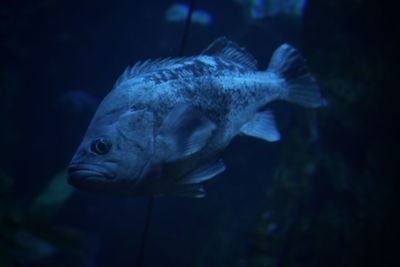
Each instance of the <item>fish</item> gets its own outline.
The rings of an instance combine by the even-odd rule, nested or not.
[[[99,105],[83,139],[68,167],[68,182],[79,189],[94,192],[101,192],[117,195],[144,196],[172,195],[199,198],[206,196],[205,184],[226,169],[222,156],[222,152],[236,136],[242,135],[270,142],[278,141],[280,137],[272,111],[267,105],[273,101],[282,100],[313,108],[324,106],[327,102],[322,96],[315,78],[308,69],[305,60],[297,49],[288,44],[283,44],[274,51],[267,70],[258,70],[256,59],[244,48],[224,37],[219,37],[197,56],[148,60],[128,67],[118,79],[112,89]]]
[[[186,4],[176,3],[170,6],[165,12],[165,19],[170,22],[185,22],[189,14],[190,7]],[[212,23],[213,19],[212,15],[207,11],[206,10],[194,9],[191,16],[191,23],[193,23],[204,26],[210,25]]]
[[[246,14],[249,19],[257,20],[274,17],[280,16],[295,17],[302,17],[307,1],[305,0],[233,0],[243,6]]]

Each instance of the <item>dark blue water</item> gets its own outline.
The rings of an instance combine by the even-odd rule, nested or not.
[[[193,199],[168,196],[156,197],[144,259],[145,266],[389,266],[394,250],[393,242],[398,239],[396,180],[393,175],[397,159],[396,105],[394,74],[397,64],[393,56],[396,46],[394,37],[398,31],[384,5],[371,1],[308,1],[301,16],[286,14],[256,19],[250,15],[249,7],[239,3],[257,1],[224,1],[197,0],[195,8],[205,10],[212,18],[210,25],[190,24],[185,55],[196,55],[217,37],[225,36],[245,47],[258,61],[260,70],[266,68],[272,51],[285,41],[299,48],[306,59],[330,105],[320,110],[308,110],[285,103],[273,103],[282,139],[279,143],[269,143],[244,137],[236,138],[222,156],[228,169],[207,185],[207,198]],[[175,1],[11,1],[0,5],[0,145],[0,266],[136,266],[146,215],[147,197],[118,197],[75,191],[58,203],[55,198],[72,189],[66,184],[61,184],[38,209],[32,208],[54,176],[65,169],[82,138],[96,106],[111,88],[125,67],[143,59],[178,56],[185,22],[168,22],[164,13]]]

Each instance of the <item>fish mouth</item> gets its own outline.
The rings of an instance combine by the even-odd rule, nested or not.
[[[115,178],[115,175],[107,168],[103,166],[95,164],[77,164],[71,163],[68,168],[68,183],[74,186],[79,187],[82,185],[87,184],[91,182],[104,182],[112,180]]]

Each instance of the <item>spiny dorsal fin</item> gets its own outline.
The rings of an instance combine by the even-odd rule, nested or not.
[[[257,61],[246,49],[241,47],[236,43],[229,40],[225,37],[220,37],[211,43],[202,53],[203,55],[216,56],[224,58],[233,61],[249,68],[253,70],[257,70]]]
[[[117,80],[114,86],[114,89],[123,82],[136,76],[144,75],[164,68],[175,64],[178,63],[184,59],[188,58],[184,58],[180,57],[181,58],[167,58],[161,59],[147,60],[142,62],[140,61],[138,62],[134,65],[131,67],[129,65]]]

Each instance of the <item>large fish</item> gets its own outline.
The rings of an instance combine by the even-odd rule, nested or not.
[[[147,61],[126,69],[110,92],[99,106],[77,151],[69,165],[69,184],[85,190],[131,195],[156,195],[171,194],[195,197],[201,197],[205,195],[203,183],[224,171],[225,166],[220,158],[221,153],[228,145],[234,137],[240,134],[272,142],[281,139],[275,124],[273,113],[267,108],[267,104],[275,100],[284,100],[308,107],[319,107],[325,103],[319,92],[315,79],[308,71],[303,58],[296,49],[287,44],[281,45],[274,53],[266,71],[258,71],[256,61],[247,51],[223,37],[216,40],[198,56]]]

